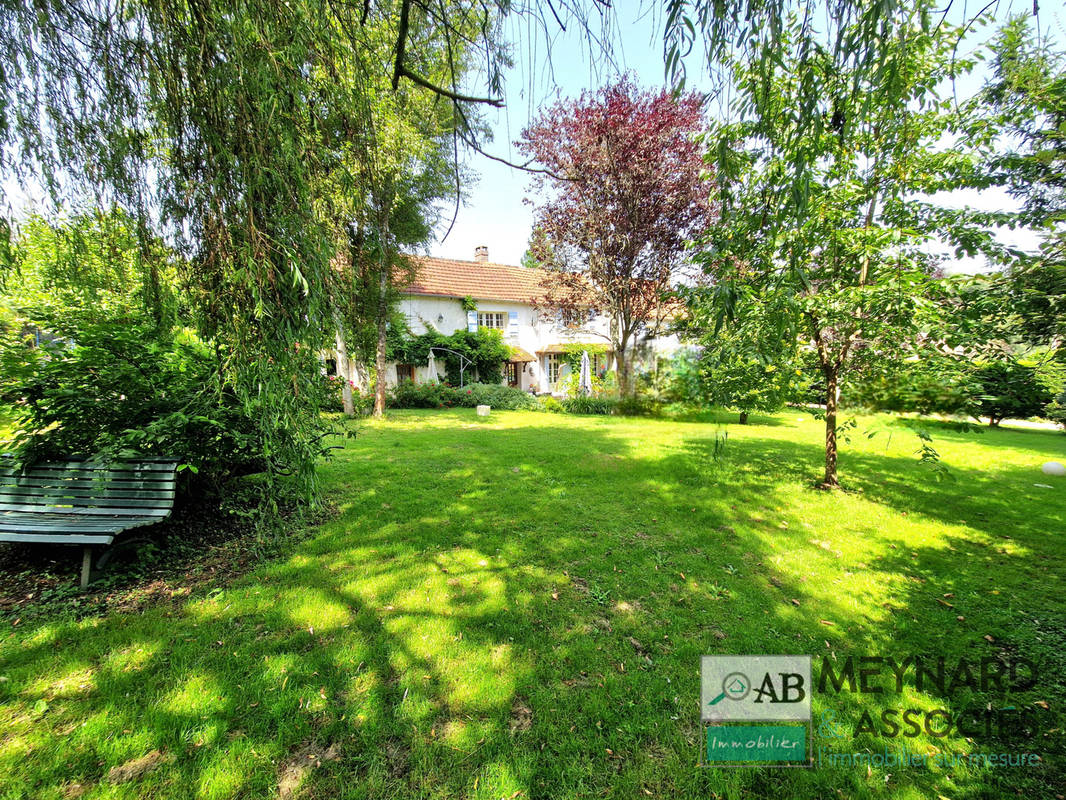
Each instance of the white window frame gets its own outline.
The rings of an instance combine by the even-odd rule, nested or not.
[[[562,354],[552,353],[545,354],[545,374],[551,387],[554,387],[558,380],[563,362]]]
[[[504,311],[479,311],[477,313],[477,324],[479,328],[489,328],[504,331],[506,331],[508,326],[508,314]],[[488,323],[489,318],[492,318],[492,323]]]

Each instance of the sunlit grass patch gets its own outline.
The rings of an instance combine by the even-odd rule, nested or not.
[[[1064,778],[1060,760],[1034,770],[840,768],[779,772],[699,770],[698,659],[704,653],[811,653],[815,658],[917,653],[1000,658],[1023,653],[1048,665],[1040,700],[1059,708],[1065,697],[1066,611],[1062,584],[1066,503],[1062,492],[1038,489],[1040,462],[1066,459],[1066,436],[1034,431],[934,431],[934,443],[955,480],[942,482],[917,463],[915,434],[885,417],[859,421],[879,435],[855,437],[840,459],[845,492],[815,492],[821,432],[817,423],[792,411],[750,426],[729,426],[728,445],[714,455],[720,424],[503,412],[475,423],[471,410],[401,413],[367,424],[321,473],[340,515],[254,573],[134,614],[21,623],[0,639],[0,798],[61,797],[76,783],[87,797],[275,797],[285,776],[307,797],[715,797],[995,798],[1018,792],[1039,799]],[[814,713],[831,712],[852,729],[859,716],[902,703],[930,711],[956,700],[910,689],[901,696],[816,694]],[[123,784],[108,783],[109,770],[157,751],[163,759],[149,772]],[[924,752],[972,747],[956,734],[940,739],[921,734],[911,745]],[[333,747],[338,755],[309,770],[294,769],[294,760]],[[885,742],[861,733],[848,746],[871,751]],[[1061,746],[1061,737],[1037,741],[1042,753]]]

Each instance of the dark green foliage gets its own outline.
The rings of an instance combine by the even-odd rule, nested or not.
[[[1046,418],[1066,428],[1066,392],[1062,392],[1045,407],[1044,414]]]
[[[324,410],[337,412],[343,411],[343,379],[335,375],[324,376],[326,400],[324,402]],[[353,387],[352,392],[355,411],[360,414],[368,414],[373,409],[373,394],[363,394],[357,388]]]
[[[619,398],[615,406],[614,413],[623,416],[657,416],[661,414],[662,408],[660,401],[653,397],[638,395],[636,396]]]
[[[447,382],[456,385],[477,381],[484,384],[500,383],[502,379],[502,366],[510,356],[509,347],[504,343],[500,330],[480,328],[475,332],[460,330],[448,335],[433,331],[417,336],[398,336],[391,350],[391,357],[401,363],[420,365],[427,364],[431,348],[443,348],[433,352],[439,368],[445,369]],[[453,353],[460,354],[472,363],[466,365],[460,381],[461,359]]]
[[[263,435],[250,410],[227,388],[218,388],[219,355],[193,336],[160,334],[144,322],[111,320],[78,326],[75,336],[29,348],[16,333],[6,336],[0,354],[0,400],[13,416],[15,433],[5,448],[27,461],[96,456],[118,458],[145,455],[176,457],[189,466],[201,483],[217,490],[230,476],[266,470],[268,457]],[[274,459],[273,468],[287,472],[294,466]],[[313,396],[315,388],[309,382],[301,393]]]
[[[620,401],[613,398],[588,396],[588,397],[579,396],[563,400],[561,404],[566,413],[581,414],[590,414],[609,415],[617,412]]]
[[[978,406],[980,414],[989,417],[990,424],[996,426],[1005,418],[1023,419],[1041,414],[1046,406],[1052,401],[1053,395],[1041,382],[1036,368],[1014,361],[998,361],[979,367],[973,375],[979,386]]]
[[[598,355],[602,356],[608,354],[610,347],[606,344],[572,343],[564,344],[562,357],[563,361],[571,367],[572,373],[579,373],[583,353],[587,352],[591,361]]]
[[[306,446],[321,455],[324,429],[318,415],[304,427],[283,426],[268,433],[261,420],[275,412],[268,392],[241,399],[226,365],[234,359],[233,348],[196,336],[187,325],[187,301],[176,278],[177,259],[157,242],[147,248],[138,239],[133,221],[121,212],[82,214],[54,227],[35,217],[24,226],[17,241],[17,259],[0,290],[0,413],[10,418],[11,438],[0,447],[26,460],[98,456],[105,458],[150,455],[180,458],[200,488],[216,492],[230,477],[252,471],[286,475],[300,471],[296,449]],[[287,357],[297,371],[287,391],[316,408],[326,393],[310,348],[295,348]],[[271,491],[268,480],[260,486],[264,508],[273,508],[283,487]]]
[[[154,230],[185,259],[182,274],[193,327],[224,354],[214,381],[217,392],[229,391],[269,452],[266,496],[283,476],[309,502],[316,497],[315,468],[320,452],[317,364],[308,356],[337,325],[336,252],[349,222],[368,219],[391,255],[404,221],[418,223],[417,215],[401,214],[396,233],[388,232],[394,206],[416,200],[404,179],[427,171],[400,113],[409,95],[426,99],[420,119],[440,118],[451,132],[461,102],[438,101],[445,89],[422,90],[462,81],[468,43],[494,55],[496,7],[451,9],[438,21],[427,8],[406,6],[402,21],[396,4],[255,0],[234,5],[162,0],[146,3],[72,1],[60,3],[0,3],[0,175],[43,185],[54,208],[115,203],[133,214],[142,245]],[[457,138],[445,152],[458,181]],[[466,108],[469,136],[478,116]]]
[[[536,398],[528,393],[515,388],[497,384],[475,383],[461,388],[445,383],[425,383],[417,384],[410,381],[403,381],[390,392],[387,405],[392,408],[431,408],[474,407],[478,405],[488,405],[497,410],[538,410],[540,406]]]
[[[859,406],[881,411],[914,412],[921,414],[974,415],[978,412],[978,396],[981,392],[981,385],[973,374],[972,366],[967,362],[945,356],[929,355],[916,360],[896,364],[872,365],[861,371],[844,387],[842,401],[850,407]]]

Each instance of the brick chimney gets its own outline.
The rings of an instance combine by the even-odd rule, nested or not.
[[[483,245],[481,246],[476,246],[474,260],[477,262],[488,262],[488,247]]]

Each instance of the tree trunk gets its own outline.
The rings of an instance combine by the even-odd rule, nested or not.
[[[616,351],[616,366],[619,390],[619,397],[626,398],[630,396],[630,374],[628,361],[626,352],[621,348]]]
[[[387,301],[388,271],[383,263],[379,279],[379,290],[376,351],[375,399],[373,415],[379,418],[383,416],[385,411],[386,389],[385,375],[386,370],[387,334],[387,319],[388,305]]]
[[[624,399],[630,397],[633,391],[631,384],[631,374],[628,354],[629,333],[621,334],[622,325],[618,324],[615,332],[620,334],[612,344],[615,350],[616,368],[620,398]]]
[[[826,395],[825,434],[825,470],[822,488],[839,488],[837,473],[837,433],[838,389],[838,371],[834,368],[823,368],[827,387]]]
[[[386,192],[382,194],[388,198],[388,202],[379,202],[379,239],[380,265],[378,285],[377,334],[374,416],[378,418],[384,416],[386,395],[386,384],[385,377],[387,344],[388,296],[391,274],[391,263],[389,255],[389,209],[391,205],[391,194]]]
[[[740,411],[739,414],[739,424],[747,424],[748,420],[749,413],[746,411]]]
[[[355,415],[352,388],[350,377],[351,367],[342,326],[338,318],[336,332],[337,373],[343,381],[342,389],[343,414],[349,418]]]

